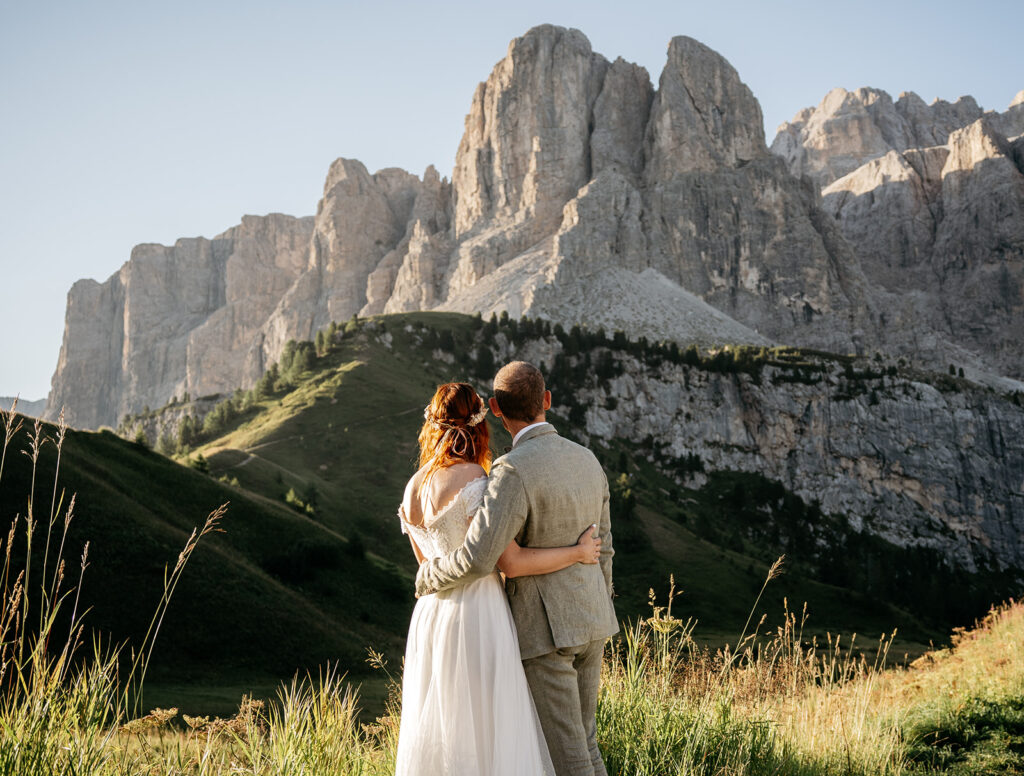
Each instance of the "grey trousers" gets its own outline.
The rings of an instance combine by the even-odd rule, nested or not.
[[[577,647],[560,648],[553,652],[523,661],[523,666],[550,752],[557,776],[608,776],[596,740],[596,710],[604,643],[603,638]]]

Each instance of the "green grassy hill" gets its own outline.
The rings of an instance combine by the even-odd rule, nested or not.
[[[219,504],[229,503],[224,532],[205,537],[191,561],[166,617],[154,655],[152,678],[157,681],[203,682],[274,681],[302,667],[312,667],[328,661],[354,666],[362,663],[367,643],[395,649],[409,610],[408,591],[411,583],[378,555],[362,551],[334,529],[261,495],[221,484],[210,477],[109,433],[69,432],[63,448],[60,482],[78,497],[67,543],[68,578],[78,578],[78,560],[86,540],[90,541],[88,563],[82,590],[82,605],[92,607],[87,622],[107,637],[139,644],[162,593],[164,566],[173,566],[190,532]],[[6,516],[25,515],[31,483],[31,460],[17,452],[24,438],[19,435],[12,443],[0,487],[0,504]],[[34,567],[39,570],[57,452],[49,444],[42,451],[37,479]],[[14,545],[14,555],[24,557],[24,517]],[[372,601],[372,618],[361,613],[360,602]]]
[[[253,687],[329,661],[359,676],[369,645],[397,660],[412,607],[413,556],[395,515],[405,482],[415,469],[416,441],[424,407],[438,382],[467,378],[486,393],[495,355],[471,347],[486,325],[466,315],[414,313],[349,324],[300,363],[289,379],[233,400],[232,410],[174,461],[111,433],[68,432],[60,480],[78,499],[70,547],[75,558],[86,537],[92,542],[84,592],[93,626],[118,638],[139,638],[160,595],[164,565],[173,563],[190,530],[218,505],[230,502],[224,530],[201,545],[172,605],[155,653],[155,686],[187,685]],[[723,481],[714,478],[702,491],[681,491],[671,477],[627,445],[596,448],[614,486],[617,607],[623,620],[648,613],[651,589],[664,604],[671,576],[682,593],[673,611],[699,620],[695,636],[710,644],[737,637],[777,549],[736,538],[721,510]],[[811,564],[792,557],[789,573],[772,583],[759,608],[769,626],[782,620],[785,600],[795,610],[808,603],[810,633],[859,632],[871,646],[880,634],[899,628],[901,639],[894,652],[918,654],[927,642],[948,632],[945,625],[851,588],[827,583]],[[26,456],[10,454],[0,487],[0,504],[6,516],[24,512],[31,470]],[[48,447],[41,460],[40,483],[51,482],[54,450]],[[493,446],[498,453],[510,440],[501,428],[492,424]],[[571,414],[551,419],[563,434],[573,435]]]
[[[411,578],[415,565],[406,538],[399,533],[394,513],[406,480],[415,468],[415,439],[422,420],[421,411],[438,382],[467,378],[485,392],[493,363],[482,364],[470,356],[470,341],[481,322],[462,315],[412,314],[382,318],[345,339],[319,360],[292,391],[257,402],[229,431],[201,445],[192,455],[201,454],[209,461],[211,476],[237,480],[240,487],[281,503],[289,489],[298,494],[316,490],[316,520],[394,563],[399,571]],[[673,482],[629,448],[596,448],[612,480],[625,458],[636,507],[629,513],[620,508],[616,528],[616,570],[619,612],[625,619],[646,613],[651,588],[665,597],[671,574],[684,593],[677,606],[701,620],[700,633],[709,641],[738,635],[773,557],[757,557],[698,536],[699,522],[686,513],[695,509],[672,498]],[[906,645],[914,652],[939,630],[922,627],[914,615],[840,587],[823,584],[795,570],[774,584],[763,608],[775,618],[781,617],[784,598],[797,607],[807,601],[816,631],[857,630],[873,637],[897,627],[916,643]],[[492,422],[492,444],[498,454],[509,441],[505,432]],[[573,434],[572,424],[557,416],[552,419],[562,433]],[[712,507],[703,503],[697,506],[702,515]]]

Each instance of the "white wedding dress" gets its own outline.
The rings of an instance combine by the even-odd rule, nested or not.
[[[469,584],[418,599],[412,616],[405,655],[400,729],[395,776],[543,776],[554,772],[522,666],[514,622],[499,576],[496,572]],[[402,520],[402,531],[410,534],[426,559],[445,555],[461,546],[474,513],[481,504],[488,479],[481,477],[469,483],[437,513],[426,515],[422,526],[413,526]]]

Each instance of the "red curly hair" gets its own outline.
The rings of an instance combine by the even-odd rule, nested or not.
[[[451,382],[439,386],[424,413],[425,420],[419,435],[420,454],[419,459],[420,467],[429,464],[427,476],[439,469],[459,463],[477,463],[486,470],[490,469],[491,456],[488,423],[482,418],[488,407],[470,384]]]

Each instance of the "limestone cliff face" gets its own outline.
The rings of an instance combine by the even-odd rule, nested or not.
[[[823,186],[851,172],[867,161],[882,156],[891,150],[901,151],[911,148],[945,145],[950,133],[973,122],[984,113],[972,97],[962,97],[952,104],[938,99],[929,106],[914,92],[905,92],[894,102],[887,92],[871,88],[861,88],[851,92],[839,87],[829,92],[817,107],[801,110],[791,121],[781,124],[771,150],[784,159],[794,174],[808,176]]]
[[[80,428],[96,428],[102,425],[114,425],[122,402],[122,380],[121,359],[124,337],[124,288],[120,272],[102,284],[90,279],[78,280],[68,293],[63,340],[47,403],[46,416],[54,420],[64,407],[68,423]]]
[[[45,414],[53,418],[65,406],[69,423],[87,428],[116,424],[122,416],[147,406],[156,407],[187,391],[196,396],[236,387],[257,374],[249,353],[251,340],[300,270],[313,226],[312,220],[274,214],[264,217],[246,216],[241,224],[214,238],[179,239],[174,246],[137,245],[129,261],[103,285],[91,280],[78,281],[69,292],[64,338]]]
[[[502,221],[535,221],[532,234],[538,236],[557,227],[562,207],[591,176],[590,149],[590,120],[609,65],[605,58],[592,52],[589,41],[580,31],[544,25],[511,42],[506,56],[475,91],[452,177],[455,199],[454,235],[459,238]]]
[[[553,411],[562,419],[572,417],[571,406],[585,408],[579,428],[593,444],[628,439],[666,472],[679,478],[678,459],[697,455],[703,472],[746,471],[778,481],[809,503],[819,502],[824,512],[845,517],[856,531],[878,536],[901,547],[931,547],[954,565],[972,571],[987,566],[1024,574],[1024,416],[1019,396],[995,392],[953,378],[866,359],[845,362],[803,355],[798,366],[783,359],[766,362],[756,373],[725,373],[633,352],[621,352],[609,344],[614,375],[575,377],[566,396],[555,391]],[[522,358],[551,368],[566,352],[555,336],[513,343],[499,333],[491,347],[497,363]],[[705,475],[692,469],[680,483],[699,488]],[[590,353],[594,362],[605,354]],[[575,370],[575,356],[567,356]]]
[[[239,385],[252,383],[262,374],[266,365],[255,339],[268,315],[306,266],[312,219],[292,219],[286,216],[272,215],[265,217],[244,216],[241,224],[220,235],[219,240],[230,241],[231,249],[224,266],[224,302],[190,333],[187,348],[187,369],[181,393],[187,390],[193,397],[233,391]]]
[[[77,426],[114,425],[122,415],[187,392],[195,396],[251,385],[291,339],[309,339],[330,322],[353,316],[426,309],[533,316],[685,342],[785,342],[847,352],[879,347],[919,359],[1010,371],[1019,351],[1008,335],[1021,307],[1015,227],[964,238],[958,225],[1017,208],[1011,167],[1024,158],[1021,143],[1004,139],[1024,121],[1024,95],[1005,114],[984,114],[1003,184],[973,183],[975,151],[937,148],[983,115],[970,98],[927,106],[911,94],[894,102],[878,90],[831,93],[818,109],[802,112],[767,149],[758,102],[727,60],[692,38],[673,38],[656,90],[645,68],[596,54],[580,31],[545,24],[516,39],[472,97],[451,181],[429,167],[421,178],[396,168],[371,173],[358,161],[340,158],[331,165],[314,218],[252,217],[215,239],[181,240],[173,247],[139,246],[128,263],[103,285],[83,280],[69,294],[67,326],[47,414],[66,404]],[[918,278],[940,270],[944,288],[977,300],[972,310],[949,316],[927,288],[899,283],[904,271]],[[886,190],[892,209],[875,208],[873,180],[907,185]],[[896,213],[900,224],[880,230],[878,220]]]
[[[862,88],[856,92],[832,91],[815,111],[804,111],[790,124],[783,125],[772,147],[796,173],[806,175],[822,184],[822,205],[851,246],[885,316],[886,336],[880,338],[892,351],[915,352],[935,362],[950,361],[988,368],[1016,378],[1024,377],[1024,348],[1017,333],[1024,329],[1024,178],[1020,139],[1007,138],[1006,132],[1020,132],[1019,102],[1003,114],[984,113],[969,98],[926,106],[914,95],[905,94],[894,104],[886,93]]]
[[[659,271],[736,319],[776,339],[797,340],[847,352],[858,348],[870,308],[856,264],[835,232],[819,216],[814,199],[769,153],[764,140],[760,105],[724,58],[689,37],[673,39],[646,133],[645,220],[655,226],[649,259]]]
[[[696,453],[708,470],[754,471],[777,480],[809,501],[819,500],[824,511],[848,516],[853,526],[903,546],[926,546],[937,550],[957,564],[972,570],[983,564],[1024,569],[1024,497],[1021,480],[1024,469],[1024,412],[1004,397],[974,388],[942,393],[930,384],[896,376],[852,381],[836,367],[815,384],[775,380],[780,371],[767,366],[758,385],[747,375],[718,375],[664,363],[658,367],[631,360],[622,375],[609,381],[606,387],[580,390],[576,398],[587,406],[586,431],[601,439],[624,438],[639,442],[651,435],[673,457]],[[608,396],[617,399],[616,411],[606,409]]]
[[[446,224],[446,218],[436,212],[440,182],[431,167],[423,180],[396,168],[386,169],[371,175],[361,162],[340,158],[331,165],[317,211],[304,269],[279,300],[271,315],[265,317],[255,346],[258,356],[260,371],[276,359],[289,339],[309,340],[332,320],[341,321],[361,312],[379,312],[393,282],[397,261],[403,252],[399,244],[404,242],[406,251],[416,223],[409,223],[416,213],[418,222],[439,226]]]

